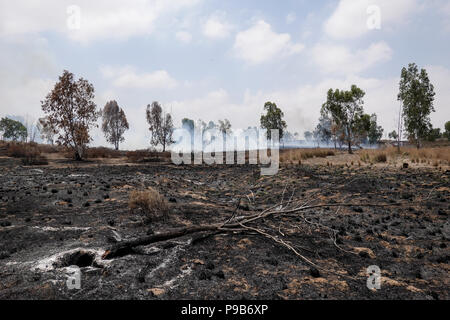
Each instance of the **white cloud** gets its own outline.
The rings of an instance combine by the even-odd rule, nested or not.
[[[234,50],[237,56],[251,64],[259,64],[267,61],[279,56],[285,56],[300,53],[304,48],[303,44],[293,43],[289,34],[285,33],[275,33],[272,29],[270,25],[262,20],[260,20],[253,26],[247,30],[237,33],[234,45]]]
[[[56,82],[49,79],[43,79],[35,77],[28,77],[20,79],[19,77],[13,79],[10,74],[4,74],[0,71],[0,94],[2,98],[2,103],[0,109],[0,113],[2,116],[9,115],[19,115],[23,116],[30,115],[32,119],[37,119],[42,114],[40,101],[43,100],[53,87]],[[4,79],[8,81],[3,81]]]
[[[378,63],[390,60],[392,56],[392,49],[384,42],[379,42],[371,45],[366,49],[353,52],[346,46],[336,45],[318,44],[311,50],[312,58],[319,67],[322,72],[326,73],[355,74],[368,69]]]
[[[10,41],[3,40],[0,52],[0,95],[2,99],[0,106],[0,116],[10,115],[14,115],[26,117],[28,114],[32,119],[36,119],[42,115],[40,100],[43,100],[50,91],[55,83],[60,70],[54,62],[52,55],[49,53],[46,40],[42,38],[16,37]]]
[[[410,15],[418,10],[420,6],[417,0],[340,0],[337,7],[329,19],[325,22],[324,27],[326,34],[333,38],[340,39],[350,39],[359,37],[371,31],[367,26],[367,22],[370,15],[367,10],[370,6],[375,5],[379,7],[381,11],[381,29],[393,28],[392,26],[404,23]]]
[[[295,22],[296,18],[296,14],[293,12],[289,13],[286,17],[286,23],[289,24],[293,24],[291,23]]]
[[[232,29],[232,25],[226,22],[224,18],[224,14],[217,14],[217,13],[210,16],[203,26],[203,33],[206,37],[214,39],[221,39],[225,38],[229,36]]]
[[[70,16],[67,12],[67,8],[74,4],[73,0],[57,0],[35,1],[15,0],[17,1],[2,1],[0,5],[0,35],[15,35],[50,31],[64,34],[73,40],[86,43],[99,39],[123,39],[133,36],[139,36],[151,34],[155,27],[155,22],[164,15],[173,13],[180,9],[196,5],[201,0],[173,0],[169,1],[157,0],[131,0],[127,1],[115,0],[79,0],[74,2],[81,9],[81,28],[77,30],[69,30],[67,23]]]
[[[164,70],[160,70],[149,73],[137,73],[135,68],[130,66],[122,67],[117,67],[105,66],[101,68],[101,72],[105,78],[110,79],[115,87],[125,88],[148,89],[171,89],[177,86],[177,81],[170,76],[168,72]]]
[[[232,118],[236,119],[241,117],[242,112],[245,112],[245,109],[241,109],[242,106],[237,104],[232,103],[229,95],[227,91],[223,89],[218,89],[209,92],[198,98],[183,100],[176,100],[166,104],[172,106],[175,119],[175,125],[177,126],[181,124],[181,119],[187,116],[195,120],[201,119],[205,121],[211,120],[216,121],[219,119],[227,118],[231,119]],[[235,123],[236,126],[239,123]]]
[[[189,32],[183,31],[181,31],[176,33],[176,38],[181,42],[186,44],[191,42],[192,38],[192,36]]]

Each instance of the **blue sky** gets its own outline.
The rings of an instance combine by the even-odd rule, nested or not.
[[[113,0],[45,0],[17,0],[0,2],[0,116],[15,115],[36,119],[41,115],[40,102],[51,89],[65,68],[89,80],[96,87],[96,104],[102,108],[108,100],[117,100],[126,113],[132,128],[126,134],[125,148],[142,148],[148,146],[149,136],[145,119],[145,107],[156,99],[174,116],[176,126],[185,117],[206,121],[228,118],[235,129],[258,125],[264,102],[274,100],[285,113],[289,131],[302,133],[315,127],[328,88],[348,89],[353,82],[366,91],[365,108],[367,113],[377,113],[386,134],[394,129],[399,105],[396,99],[400,70],[411,61],[426,68],[436,89],[435,112],[432,116],[433,125],[443,128],[445,121],[450,121],[450,2],[446,0],[370,0],[286,1],[140,0],[123,1]],[[95,145],[107,145],[101,133],[97,128],[93,133]]]

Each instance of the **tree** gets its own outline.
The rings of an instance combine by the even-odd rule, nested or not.
[[[449,121],[445,123],[445,132],[443,133],[443,137],[448,139],[449,141],[450,139],[450,121]]]
[[[266,115],[262,115],[260,119],[261,127],[267,130],[267,139],[271,140],[271,129],[279,129],[279,139],[281,140],[285,131],[287,127],[286,123],[283,119],[284,115],[280,108],[278,108],[276,104],[271,102],[266,102],[264,106],[264,110],[266,111]]]
[[[403,106],[402,114],[404,121],[405,127],[409,140],[413,142],[420,148],[422,140],[427,136],[431,129],[430,113],[435,111],[433,103],[435,94],[434,87],[431,83],[425,69],[423,69],[419,72],[417,65],[413,63],[406,68],[402,68],[401,77],[399,88],[398,100],[402,102]]]
[[[203,134],[205,131],[207,127],[207,125],[203,120],[199,119],[198,118],[196,125],[195,125],[198,130]]]
[[[284,138],[282,139],[286,142],[290,142],[295,141],[295,136],[291,132],[287,131],[284,134]]]
[[[357,147],[361,147],[361,144],[369,142],[368,141],[369,131],[371,127],[371,116],[367,114],[363,114],[357,117],[356,118],[356,122],[354,132],[354,139],[353,144],[359,146]]]
[[[0,129],[3,133],[3,138],[6,139],[10,139],[14,141],[20,140],[25,141],[27,137],[27,130],[26,128],[21,122],[4,117],[0,121]]]
[[[174,142],[172,138],[174,128],[173,125],[172,117],[170,114],[163,112],[161,105],[157,102],[153,102],[152,104],[147,106],[146,114],[147,120],[150,126],[149,129],[151,133],[151,139],[150,143],[154,146],[161,145],[164,153],[166,151],[166,147]]]
[[[395,133],[397,133],[397,151],[399,155],[400,153],[400,146],[402,142],[403,134],[403,118],[402,114],[403,112],[403,108],[401,104],[400,107],[398,111],[398,117],[397,128],[399,130]]]
[[[192,133],[194,133],[193,132],[195,128],[195,122],[192,120],[187,118],[183,118],[185,119],[182,119],[182,127]]]
[[[33,142],[35,141],[38,130],[37,126],[36,126],[34,121],[27,115],[24,121],[24,126],[26,127],[27,131],[26,143],[27,142]]]
[[[195,124],[194,120],[188,118],[184,118],[183,120],[182,118],[182,128],[186,130],[190,133],[191,146],[191,150],[193,150],[194,146],[194,136]]]
[[[352,146],[357,142],[358,134],[358,130],[361,124],[361,119],[363,115],[363,97],[365,96],[365,92],[353,84],[350,91],[345,91],[337,89],[334,92],[331,88],[327,94],[327,101],[322,107],[324,112],[330,116],[339,128],[341,128],[340,132],[342,133],[344,141],[348,144],[348,153],[353,153]]]
[[[224,119],[226,120],[219,120],[219,129],[222,134],[223,138],[223,150],[226,151],[227,149],[227,134],[230,133],[232,125],[228,119]]]
[[[332,138],[332,122],[330,118],[325,114],[319,118],[319,123],[316,128],[317,134],[319,139],[324,142],[328,145],[330,141]],[[336,145],[335,143],[335,147],[336,149]]]
[[[105,135],[107,141],[114,145],[115,150],[119,150],[119,143],[124,141],[123,133],[130,128],[124,112],[122,108],[120,108],[116,101],[109,101],[105,106],[102,112],[103,119],[102,128]]]
[[[381,139],[383,135],[384,131],[384,129],[380,126],[378,126],[377,121],[377,116],[376,114],[372,114],[370,120],[370,124],[368,134],[368,140],[369,144],[373,145],[378,143]]]
[[[389,139],[396,140],[398,139],[398,135],[396,131],[395,130],[393,131],[392,132],[388,134]]]
[[[320,131],[317,127],[313,132],[312,134],[314,139],[317,144],[318,149],[320,147],[321,135]]]
[[[205,130],[217,129],[219,127],[213,122],[215,121],[209,121],[207,126],[206,126]]]
[[[231,130],[231,126],[232,128],[230,121],[227,119],[223,120],[225,121],[219,120],[219,129],[224,135],[228,132],[227,131]]]
[[[337,149],[337,142],[341,143],[339,139],[342,135],[342,127],[334,121],[326,107],[326,104],[324,104],[321,109],[321,115],[319,119],[319,123],[317,127],[320,133],[321,140],[327,143],[333,140],[334,148]]]
[[[93,85],[81,77],[78,81],[74,81],[74,74],[70,73],[69,71],[65,70],[53,89],[47,96],[44,101],[41,101],[42,109],[47,117],[48,123],[57,134],[57,143],[73,149],[75,160],[82,160],[87,145],[92,139],[89,133],[90,128],[95,125],[97,120],[100,115],[93,100],[95,98]]]
[[[309,131],[305,131],[304,133],[304,137],[306,141],[311,141],[313,138],[313,133]]]
[[[429,132],[426,137],[426,140],[430,142],[433,142],[442,137],[441,130],[440,128],[432,128]]]
[[[54,144],[54,137],[56,133],[51,126],[47,118],[43,117],[44,118],[39,118],[37,124],[37,129],[39,132],[42,140],[46,141],[49,143]]]

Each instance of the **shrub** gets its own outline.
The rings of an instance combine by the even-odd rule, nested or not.
[[[129,161],[135,163],[145,161],[143,160],[149,157],[149,153],[148,151],[140,150],[138,151],[131,151],[126,153],[126,156]]]
[[[51,154],[58,153],[61,151],[61,148],[55,145],[44,144],[40,144],[39,146],[38,144],[39,151],[42,153],[47,153]]]
[[[280,161],[283,162],[294,161],[298,161],[305,160],[313,158],[325,158],[329,156],[334,156],[335,154],[336,153],[332,150],[326,149],[290,149],[286,150],[281,150],[280,153]]]
[[[119,158],[124,154],[120,151],[118,151],[104,147],[97,147],[93,148],[89,148],[86,154],[88,159],[89,158]]]
[[[48,160],[43,156],[41,156],[39,152],[30,151],[26,156],[21,159],[23,164],[28,166],[39,165],[46,165],[48,164]]]
[[[147,189],[149,190],[139,191],[135,190],[130,193],[129,200],[129,207],[132,213],[136,210],[140,210],[151,220],[162,218],[165,220],[168,218],[169,208],[167,200],[156,190],[152,188]]]
[[[144,150],[138,150],[136,151],[130,151],[126,153],[126,156],[130,162],[136,163],[155,162],[170,161],[171,157],[171,153],[169,152],[160,152]]]
[[[387,155],[384,153],[379,153],[381,154],[378,154],[374,157],[374,161],[378,163],[386,163],[387,161]]]
[[[24,157],[27,153],[27,147],[25,144],[15,143],[11,143],[7,145],[7,153],[9,157],[20,158]]]
[[[21,159],[24,165],[47,165],[48,163],[47,159],[42,156],[38,145],[34,143],[25,144],[21,143],[12,143],[7,146],[7,152],[8,156]]]

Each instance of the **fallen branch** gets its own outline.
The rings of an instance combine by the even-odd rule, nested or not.
[[[134,252],[133,248],[159,242],[177,238],[191,234],[202,232],[241,232],[244,230],[250,230],[262,234],[261,230],[247,226],[246,224],[253,223],[273,215],[284,215],[317,208],[339,206],[382,207],[395,206],[400,204],[327,204],[321,204],[323,205],[302,206],[291,209],[283,208],[278,205],[269,208],[257,214],[240,217],[236,217],[234,212],[232,217],[223,223],[180,228],[157,234],[130,240],[122,241],[115,244],[108,250],[106,250],[102,257],[104,259],[111,259],[127,255]],[[314,266],[316,265],[302,256],[296,253],[305,261]],[[269,237],[273,240],[286,246],[286,243],[278,241],[271,237]],[[272,210],[278,206],[279,210]]]
[[[218,231],[220,227],[220,224],[216,224],[214,225],[207,225],[173,229],[167,232],[157,234],[131,240],[119,242],[113,246],[103,254],[102,259],[110,259],[126,255],[132,252],[135,247],[141,246],[172,239],[181,237],[186,235],[200,232],[211,231]]]

